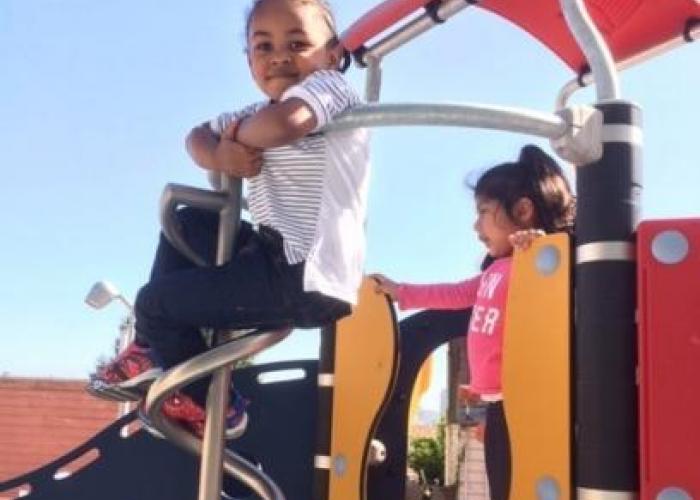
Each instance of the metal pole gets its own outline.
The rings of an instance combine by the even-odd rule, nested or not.
[[[199,500],[219,500],[221,496],[225,442],[224,436],[226,424],[226,417],[229,401],[231,370],[230,365],[226,365],[213,373],[207,397],[206,420],[202,444],[202,450],[200,474]],[[228,194],[228,202],[220,215],[216,264],[220,265],[229,261],[232,255],[234,241],[240,220],[240,203],[242,188],[242,180],[223,177],[223,190]],[[216,343],[216,334],[213,339]]]
[[[133,314],[133,308],[123,297],[118,296],[124,304],[128,307],[129,311],[128,315],[124,319],[120,327],[120,352],[124,351],[129,344],[134,341],[135,333],[135,328],[134,330],[135,320]],[[126,402],[119,403],[118,417],[120,418],[129,413],[132,409],[132,402]],[[129,426],[125,426],[121,431],[121,436],[126,438],[129,434]]]
[[[615,62],[605,41],[590,17],[584,4],[583,0],[560,0],[561,8],[570,30],[584,54],[589,64],[595,81],[598,101],[616,100],[620,94]]]
[[[369,57],[367,64],[367,71],[365,89],[365,100],[368,102],[377,102],[380,97],[382,79],[381,58]]]

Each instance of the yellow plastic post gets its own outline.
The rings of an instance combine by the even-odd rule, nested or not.
[[[556,234],[536,239],[531,249],[514,254],[506,317],[502,375],[505,412],[509,430],[512,458],[511,499],[556,498],[563,500],[571,498],[571,363],[570,359],[571,325],[571,297],[569,236],[564,234]],[[547,492],[557,494],[551,497]]]
[[[366,278],[360,291],[359,302],[352,315],[342,320],[337,324],[331,448],[331,466],[329,484],[329,500],[360,500],[366,498],[366,459],[370,442],[394,384],[398,367],[398,331],[392,307],[386,297],[375,293],[373,280]]]

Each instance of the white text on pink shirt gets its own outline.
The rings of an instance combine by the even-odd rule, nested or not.
[[[481,305],[477,303],[473,308],[470,323],[470,332],[488,335],[492,335],[496,324],[500,316],[501,312],[499,308]],[[502,281],[503,275],[499,273],[485,273],[482,277],[477,293],[477,297],[481,299],[485,299],[489,301],[493,300],[495,292]]]

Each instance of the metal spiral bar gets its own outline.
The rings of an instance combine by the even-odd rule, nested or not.
[[[169,439],[177,445],[196,454],[200,454],[202,448],[201,441],[179,427],[169,422],[161,412],[162,405],[166,398],[175,391],[192,382],[208,375],[223,367],[233,364],[238,360],[252,355],[282,340],[289,334],[291,330],[283,330],[245,337],[228,343],[204,353],[169,370],[153,383],[145,400],[143,412],[148,423],[162,434],[164,438]],[[225,471],[244,483],[263,499],[280,500],[284,498],[283,494],[267,475],[252,464],[229,450],[225,450],[223,466]]]
[[[284,500],[284,495],[271,478],[251,463],[225,448],[224,436],[231,367],[237,360],[250,356],[280,341],[288,335],[291,330],[280,330],[246,336],[223,344],[171,369],[154,382],[146,397],[143,413],[148,425],[179,446],[201,456],[199,500],[211,500],[220,498],[223,470],[245,484],[264,500]],[[222,181],[222,191],[211,191],[181,185],[169,184],[165,189],[161,199],[161,220],[163,233],[173,246],[197,265],[202,266],[211,265],[192,249],[184,238],[176,216],[177,208],[182,205],[193,206],[219,213],[219,225],[216,264],[224,264],[231,258],[234,241],[240,221],[241,193],[241,180],[225,177]],[[161,411],[162,403],[176,390],[208,375],[212,375],[207,402],[207,413],[203,441],[166,420]],[[215,340],[222,338],[215,335]]]

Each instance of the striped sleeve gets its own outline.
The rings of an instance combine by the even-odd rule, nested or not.
[[[401,310],[421,308],[440,309],[459,309],[472,306],[475,302],[480,281],[481,275],[457,283],[453,283],[422,285],[401,284],[398,291],[398,305]]]
[[[247,106],[237,111],[231,112],[225,112],[220,114],[209,122],[210,127],[213,132],[218,135],[221,135],[227,126],[233,122],[254,114],[267,105],[267,102],[258,102]]]
[[[293,98],[299,98],[309,105],[315,114],[317,121],[317,125],[314,132],[325,126],[338,114],[353,106],[360,104],[361,100],[354,90],[345,79],[340,72],[333,70],[320,70],[313,73],[301,82],[287,89],[281,97],[281,101]]]

